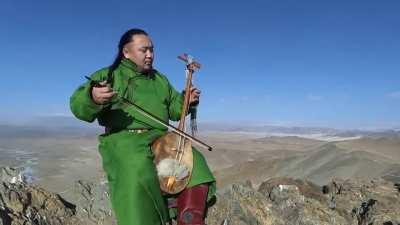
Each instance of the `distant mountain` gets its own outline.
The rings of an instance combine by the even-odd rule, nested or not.
[[[400,182],[400,173],[398,161],[392,158],[371,152],[346,149],[338,147],[336,143],[326,143],[309,150],[286,156],[279,158],[274,158],[268,155],[264,157],[260,155],[252,160],[242,162],[227,168],[216,171],[215,174],[221,186],[224,186],[239,181],[239,179],[245,177],[256,184],[272,176],[284,176],[296,178],[307,179],[318,184],[323,184],[336,177],[345,179],[350,178],[361,178],[368,179],[382,177],[390,173],[391,181]]]
[[[72,127],[68,126],[64,127],[39,126],[27,126],[5,125],[0,125],[0,139],[15,138],[30,138],[53,137],[57,137],[80,136],[92,136],[97,134],[101,132],[101,130],[91,127]]]
[[[81,121],[71,116],[41,116],[39,117],[35,117],[25,121],[16,123],[6,123],[0,124],[0,138],[38,137],[45,137],[68,136],[89,136],[98,134],[102,129],[96,122],[90,123],[84,122],[86,121]]]
[[[385,130],[349,130],[340,132],[340,135],[346,137],[344,136],[348,136],[348,137],[360,135],[364,137],[379,138],[385,137],[390,138],[399,138],[400,136],[400,130],[394,129],[387,129]]]
[[[199,130],[202,132],[240,132],[247,133],[245,132],[263,133],[267,135],[274,136],[297,136],[307,138],[317,139],[324,140],[331,140],[333,141],[342,139],[362,137],[370,137],[374,138],[385,137],[389,137],[400,138],[400,129],[394,128],[395,129],[377,130],[346,129],[337,129],[325,127],[308,127],[292,126],[294,127],[286,126],[262,125],[261,126],[253,125],[238,125],[226,123],[199,123]]]
[[[283,126],[265,125],[260,126],[254,125],[239,125],[224,123],[199,123],[199,129],[203,131],[208,131],[243,132],[261,132],[272,133],[295,134],[314,134],[319,133],[334,134],[340,131],[332,128],[318,127],[298,127],[300,126],[288,127]]]
[[[270,136],[295,136],[320,140],[329,141],[343,140],[348,139],[362,137],[371,137],[375,138],[384,137],[400,137],[400,129],[374,130],[358,130],[354,129],[350,130],[344,130],[325,127],[278,126],[272,125],[259,125],[248,124],[220,123],[200,122],[198,126],[201,133],[214,132],[227,132],[250,133],[261,133]],[[27,135],[32,132],[36,133],[35,135],[45,135],[48,133],[68,133],[77,131],[78,133],[84,131],[84,133],[101,129],[96,121],[92,123],[81,121],[72,116],[39,116],[17,123],[0,123],[1,128],[5,128],[12,129],[0,132],[0,137],[6,133],[15,134],[15,132]],[[15,127],[18,131],[14,132]]]
[[[379,155],[388,157],[392,159],[400,161],[400,138],[388,137],[367,137],[353,140],[337,142],[336,145],[341,148],[354,150],[359,151],[364,151]]]
[[[38,116],[30,119],[26,121],[24,125],[28,126],[43,127],[56,127],[87,128],[93,128],[98,127],[98,123],[96,121],[92,123],[89,123],[78,119],[72,116]]]

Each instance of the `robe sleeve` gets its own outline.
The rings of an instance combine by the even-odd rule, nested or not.
[[[91,93],[91,84],[89,80],[87,82],[78,87],[70,98],[70,108],[72,113],[79,119],[88,122],[92,122],[96,119],[98,115],[107,105],[101,105],[97,104],[92,100]],[[106,79],[106,73],[103,68],[103,70],[98,71],[91,75],[91,80],[101,81]]]

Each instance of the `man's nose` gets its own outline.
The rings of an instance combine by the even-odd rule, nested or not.
[[[146,58],[153,58],[154,53],[152,51],[148,50],[146,52]]]

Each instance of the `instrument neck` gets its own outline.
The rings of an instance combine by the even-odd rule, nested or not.
[[[185,89],[184,101],[183,103],[181,115],[178,127],[179,130],[184,131],[185,127],[185,119],[189,109],[190,93],[191,95],[190,91],[192,84],[193,70],[191,69],[187,69],[187,75]]]

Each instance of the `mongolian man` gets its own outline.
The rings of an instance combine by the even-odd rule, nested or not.
[[[164,193],[160,188],[160,184],[154,161],[154,155],[150,147],[153,141],[167,132],[167,128],[137,112],[133,108],[122,103],[117,96],[130,100],[167,123],[169,120],[176,121],[181,117],[183,98],[182,93],[176,91],[165,76],[153,68],[154,53],[153,44],[148,34],[140,29],[131,29],[123,34],[118,45],[118,53],[112,65],[96,71],[90,76],[90,80],[77,88],[70,99],[70,107],[73,114],[80,120],[91,122],[97,119],[100,125],[105,127],[105,133],[99,136],[99,151],[102,158],[103,168],[107,176],[112,206],[119,225],[158,225],[170,223],[174,211],[179,225],[204,225],[206,203],[214,196],[216,188],[215,180],[202,154],[193,147],[193,167],[190,179],[185,189],[177,194],[172,195]],[[199,101],[200,91],[193,86],[190,90],[190,105]],[[168,207],[167,198],[176,200],[175,210]]]

